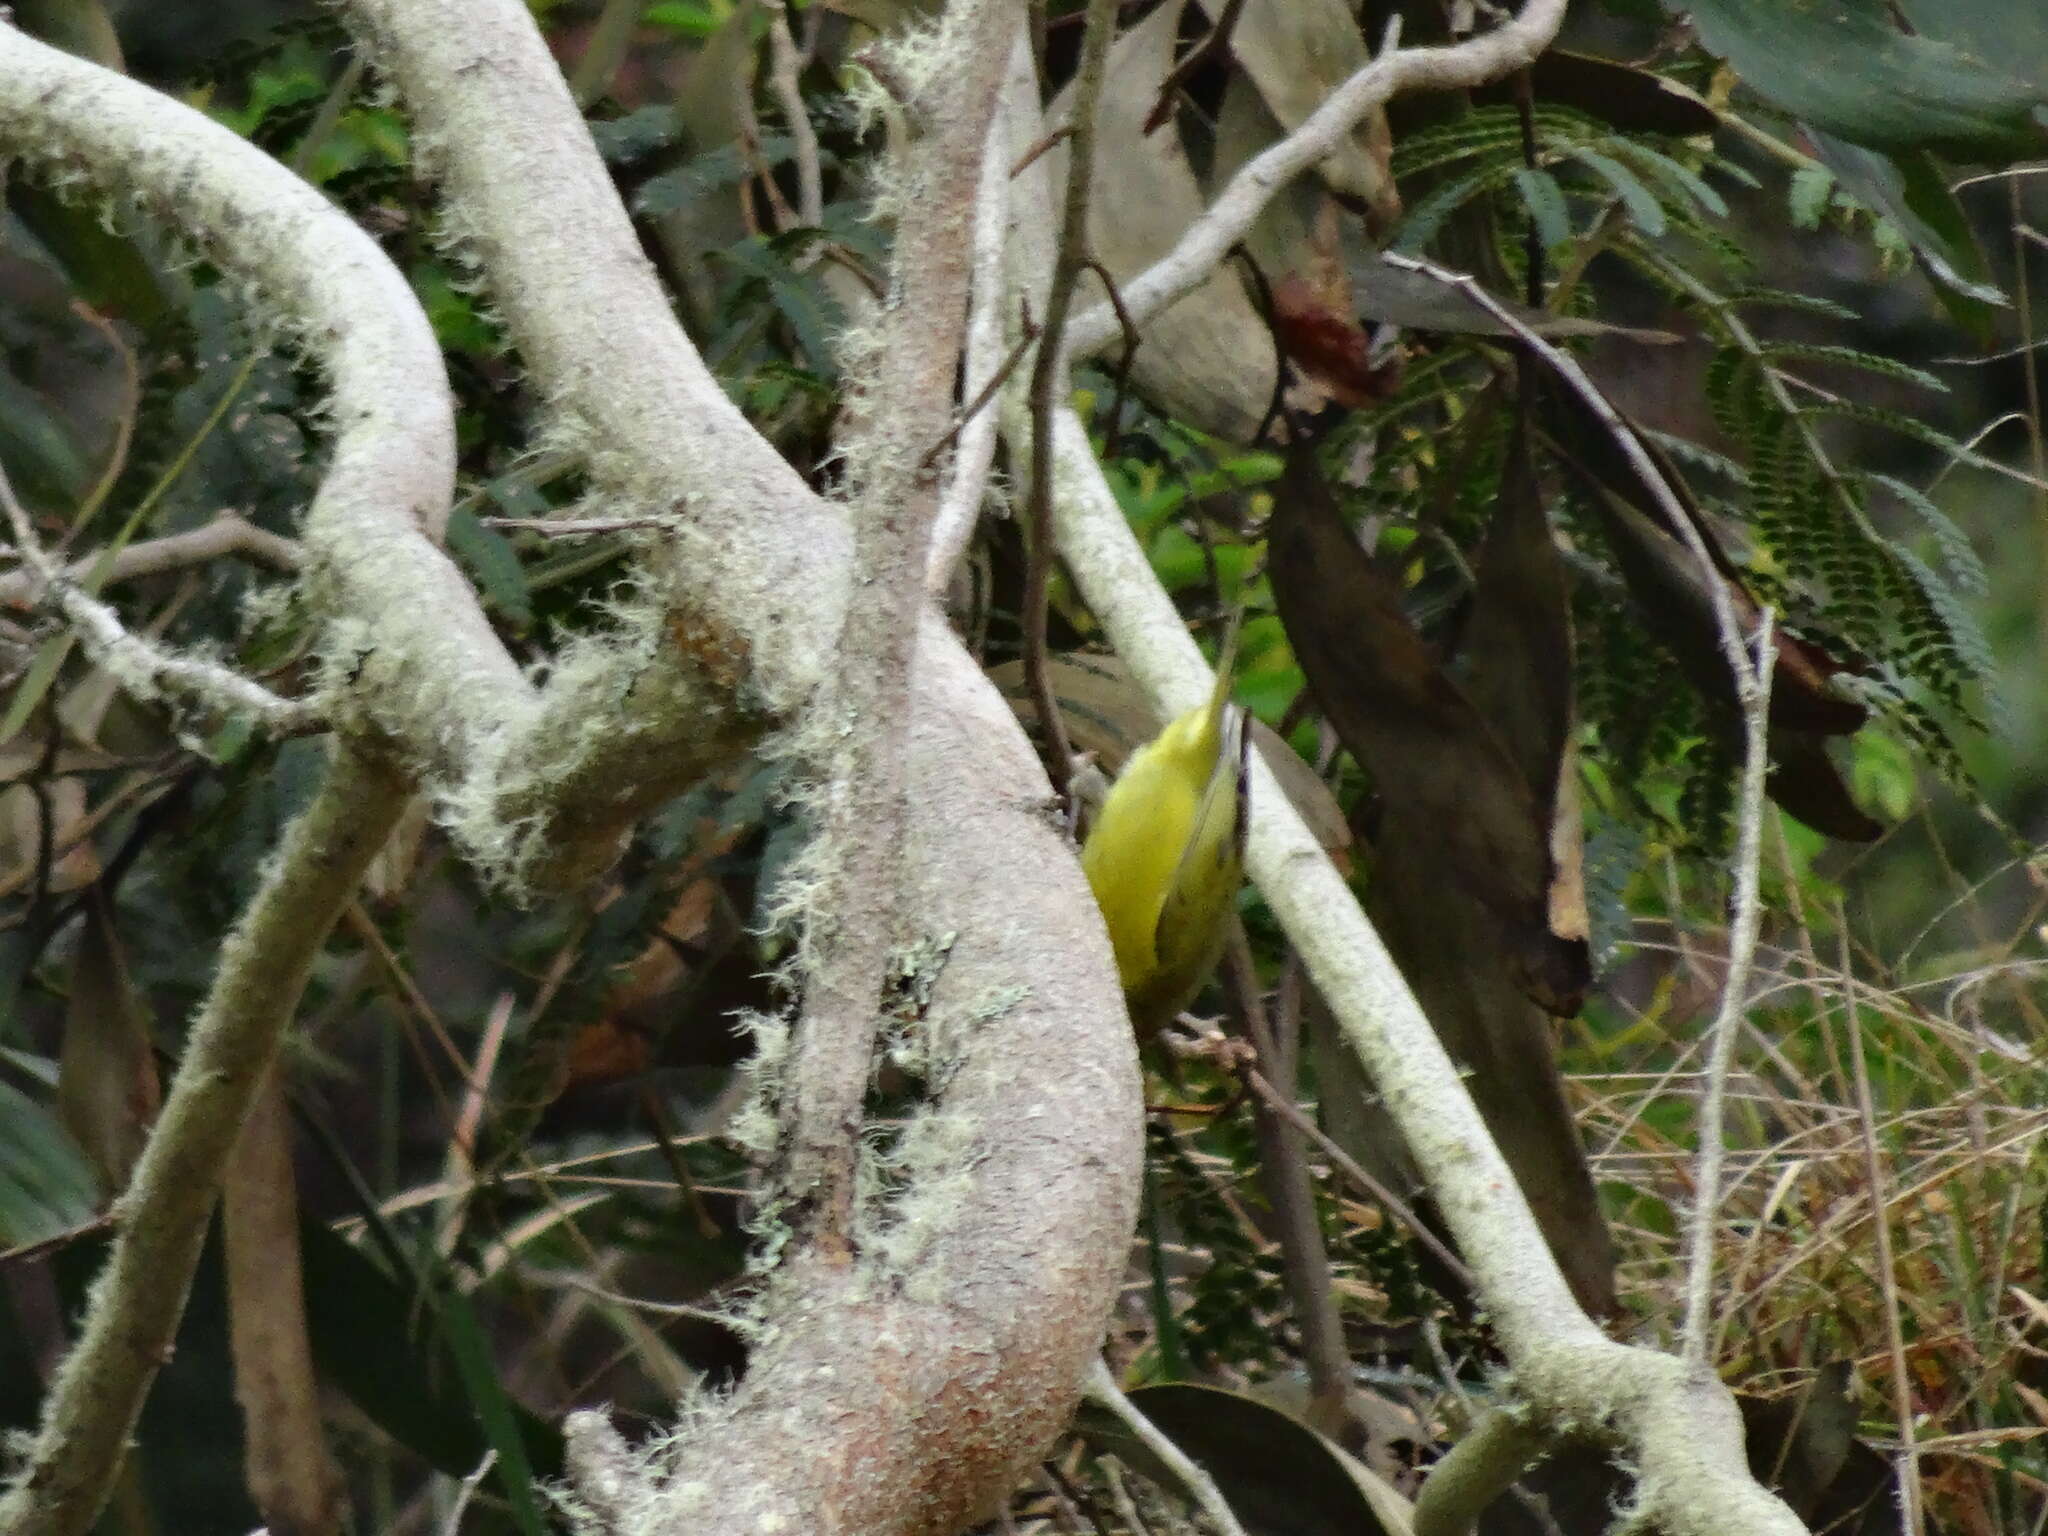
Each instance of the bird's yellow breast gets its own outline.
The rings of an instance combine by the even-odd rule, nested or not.
[[[1102,806],[1082,853],[1083,866],[1108,928],[1128,1006],[1139,1031],[1150,1034],[1188,1004],[1216,963],[1228,915],[1240,880],[1242,733],[1246,724],[1240,712],[1223,704],[1220,691],[1216,699],[1181,716],[1130,758]]]

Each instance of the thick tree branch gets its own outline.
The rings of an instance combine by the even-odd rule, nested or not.
[[[1442,47],[1401,49],[1394,46],[1398,33],[1391,34],[1378,56],[1339,87],[1298,129],[1245,164],[1168,255],[1121,288],[1126,308],[1138,326],[1199,287],[1247,233],[1270,201],[1285,185],[1323,159],[1365,116],[1405,91],[1470,89],[1497,81],[1530,64],[1553,41],[1565,14],[1566,0],[1526,0],[1519,15],[1472,39]],[[1076,357],[1093,353],[1119,333],[1119,320],[1106,302],[1074,318],[1069,343]]]
[[[927,935],[957,935],[917,1031],[930,1054],[934,1097],[896,1152],[905,1193],[855,1210],[852,1267],[816,1248],[780,1272],[761,1306],[773,1323],[739,1394],[679,1447],[668,1479],[636,1491],[682,1524],[778,1512],[790,1530],[947,1532],[993,1502],[1064,1421],[1112,1300],[1135,1208],[1142,1127],[1134,1056],[1105,940],[1070,852],[1041,816],[1046,787],[1007,708],[935,615],[924,613],[908,710],[903,872]],[[850,561],[846,528],[752,435],[670,322],[605,181],[518,6],[494,0],[463,7],[362,2],[382,19],[384,56],[444,152],[443,182],[461,207],[510,328],[556,406],[589,431],[601,475],[681,501],[676,547],[650,554],[657,580],[691,596],[707,633],[742,635],[756,693],[780,710],[803,698],[827,671],[874,664],[839,634]],[[916,549],[932,492],[920,462],[943,423],[956,351],[924,342],[888,359],[847,455],[863,556]],[[928,252],[900,243],[906,274],[951,259],[964,275],[974,152],[950,208],[932,209]],[[933,79],[981,79],[989,9],[970,7]],[[960,275],[942,317],[907,306],[882,321],[885,338],[959,323]],[[923,575],[911,576],[863,620],[885,641]],[[872,1037],[874,996],[864,1017],[846,1010],[838,1043]],[[923,501],[897,529],[866,525],[896,517],[893,487]],[[654,359],[620,358],[621,338],[645,338]],[[594,734],[618,729],[618,710],[581,722]],[[545,232],[532,227],[536,200],[551,210]],[[841,1067],[860,1050],[826,1051]]]
[[[958,935],[937,971],[931,1002],[905,1036],[939,1087],[891,1156],[907,1193],[863,1208],[855,1232],[859,1261],[851,1270],[809,1260],[781,1272],[763,1304],[773,1324],[731,1405],[714,1405],[633,1499],[649,1530],[735,1529],[739,1510],[760,1527],[838,1536],[948,1536],[990,1513],[1066,1422],[1120,1282],[1137,1206],[1144,1124],[1136,1056],[1103,927],[1067,841],[1043,814],[1049,786],[1012,713],[934,612],[923,619],[910,716],[908,780],[910,901],[931,935]]]
[[[15,1480],[0,1501],[0,1532],[7,1536],[74,1536],[91,1528],[111,1489],[149,1385],[169,1354],[226,1164],[327,936],[407,801],[408,788],[387,763],[359,742],[340,743],[324,786],[287,832],[262,888],[222,948],[214,985],[191,1031],[159,1119],[113,1212],[118,1232],[79,1339],[66,1356],[45,1400],[42,1425]]]
[[[490,628],[465,578],[435,546],[451,498],[454,456],[452,412],[435,338],[409,286],[371,238],[297,177],[226,128],[145,87],[0,27],[0,142],[28,165],[82,176],[109,199],[126,198],[145,215],[193,240],[216,264],[259,294],[260,316],[322,365],[331,389],[336,435],[332,463],[305,521],[307,579],[323,612],[350,616],[330,640],[353,664],[358,705],[440,782],[460,781],[481,740],[502,729],[517,730],[532,714],[532,691]]]
[[[644,598],[618,634],[583,647],[555,673],[528,728],[492,740],[488,777],[458,807],[482,842],[496,825],[528,829],[510,857],[537,883],[563,883],[608,860],[615,839],[640,814],[789,715],[827,668],[844,609],[850,549],[844,516],[813,494],[732,404],[681,329],[530,13],[518,0],[350,0],[346,8],[369,32],[375,63],[397,82],[468,249],[551,412],[554,443],[586,457],[603,493],[598,511],[658,514],[672,529],[643,548]]]
[[[803,911],[807,957],[804,999],[783,1109],[791,1150],[784,1192],[799,1203],[798,1229],[833,1257],[850,1262],[856,1161],[891,948],[914,937],[902,899],[905,751],[918,620],[929,604],[924,586],[939,488],[924,448],[944,430],[962,345],[973,247],[973,210],[1006,37],[1002,0],[955,0],[933,37],[921,43],[950,62],[907,107],[912,121],[930,125],[899,158],[893,286],[872,338],[854,349],[857,372],[845,453],[853,511],[855,580],[862,597],[848,609],[841,645],[846,658],[829,679],[802,734],[822,783],[812,861],[818,874]]]
[[[528,362],[558,411],[558,435],[590,460],[616,502],[660,514],[672,531],[647,549],[650,597],[611,634],[560,660],[544,690],[533,688],[498,641],[466,581],[435,545],[452,489],[452,421],[433,336],[407,284],[371,239],[310,188],[227,129],[136,84],[0,28],[0,140],[32,166],[61,167],[182,232],[260,296],[263,314],[324,368],[332,388],[338,433],[332,467],[305,523],[306,581],[320,611],[335,616],[327,647],[353,701],[414,763],[467,850],[488,873],[517,886],[571,883],[607,863],[634,817],[753,740],[819,676],[844,602],[845,528],[741,418],[680,333],[530,16],[513,2],[364,4],[391,67],[419,110],[421,144],[436,147],[465,232]]]

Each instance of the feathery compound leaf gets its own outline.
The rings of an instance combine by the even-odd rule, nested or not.
[[[1860,318],[1855,311],[1830,299],[1758,285],[1740,287],[1726,297],[1730,305],[1762,305],[1808,313],[1831,319],[1852,321]]]
[[[669,214],[689,206],[706,193],[737,185],[759,167],[773,168],[792,156],[795,142],[786,135],[763,134],[751,156],[736,141],[694,156],[685,164],[644,181],[635,199],[636,211],[649,215]]]
[[[1934,536],[1952,584],[1958,591],[1970,596],[1984,596],[1989,590],[1988,573],[1969,536],[1926,494],[1916,487],[1889,475],[1871,472],[1862,477],[1869,483],[1880,486],[1917,515]]]
[[[1676,159],[1646,144],[1637,141],[1614,140],[1611,149],[1617,158],[1632,164],[1652,179],[1664,185],[1672,196],[1667,200],[1682,204],[1689,201],[1703,214],[1719,218],[1727,217],[1728,209],[1725,199],[1697,173]]]
[[[740,293],[761,290],[789,324],[813,369],[827,378],[836,377],[837,367],[832,342],[846,327],[845,312],[812,271],[798,271],[793,259],[817,234],[812,231],[795,231],[771,241],[757,236],[730,246],[716,254],[741,275]]]
[[[1511,105],[1480,107],[1457,119],[1420,130],[1405,137],[1392,156],[1392,168],[1397,178],[1403,179],[1469,158],[1500,155],[1520,162],[1522,150],[1521,125],[1517,109]],[[1539,139],[1563,145],[1608,137],[1611,131],[1597,121],[1563,109],[1539,107],[1533,119]]]
[[[1444,223],[1463,205],[1479,195],[1510,183],[1522,168],[1513,162],[1503,160],[1440,186],[1410,209],[1391,244],[1394,251],[1413,253],[1425,249],[1435,238]]]
[[[1835,399],[1803,406],[1800,415],[1811,418],[1832,417],[1886,429],[1923,443],[1941,452],[1949,461],[2003,473],[2006,467],[1979,453],[1949,435],[1909,414],[1863,402]]]
[[[1583,146],[1572,151],[1572,157],[1589,167],[1612,188],[1631,218],[1644,235],[1654,239],[1664,234],[1667,222],[1663,205],[1634,173],[1611,156]]]
[[[1699,469],[1728,481],[1738,487],[1747,487],[1751,481],[1749,471],[1738,461],[1686,437],[1643,427],[1638,423],[1637,432],[1665,451],[1684,467]]]
[[[1835,191],[1835,178],[1826,168],[1816,163],[1808,163],[1794,173],[1788,186],[1788,214],[1795,227],[1808,230],[1818,229]]]
[[[1789,342],[1768,344],[1762,348],[1762,356],[1772,365],[1790,360],[1850,367],[1942,393],[1948,392],[1948,385],[1938,377],[1922,369],[1898,360],[1847,346]]]

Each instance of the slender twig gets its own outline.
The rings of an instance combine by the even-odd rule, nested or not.
[[[1266,410],[1250,441],[1255,445],[1266,443],[1275,424],[1283,416],[1289,377],[1287,344],[1276,320],[1272,290],[1261,266],[1246,246],[1240,243],[1232,248],[1231,254],[1240,260],[1250,278],[1259,311],[1266,324],[1275,352],[1275,375]],[[1302,699],[1309,698],[1305,690]]]
[[[118,582],[207,563],[228,556],[239,556],[279,571],[297,571],[303,555],[297,542],[255,526],[233,512],[224,512],[208,523],[188,531],[128,545],[117,551],[102,580]],[[0,575],[0,604],[18,604],[30,601],[39,581],[29,570],[16,570]],[[91,556],[74,561],[64,568],[64,575],[75,584],[91,579],[99,558]]]
[[[570,74],[569,85],[576,102],[586,109],[604,96],[628,54],[644,7],[635,0],[605,0],[597,19],[586,35],[585,45]]]
[[[2025,220],[2020,181],[2016,175],[2008,181],[2014,272],[2014,313],[2019,330],[2021,369],[2029,450],[2036,487],[2032,498],[2038,527],[2048,528],[2048,473],[2048,425],[2044,425],[2038,361],[2035,357],[2029,256],[2025,235],[2031,231]]]
[[[499,517],[478,519],[484,527],[531,532],[550,538],[574,538],[641,530],[675,532],[677,525],[675,518],[659,516],[640,516],[580,519]]]
[[[0,1268],[19,1263],[34,1261],[74,1243],[98,1236],[111,1230],[113,1223],[112,1215],[99,1215],[83,1223],[53,1234],[0,1251]]]
[[[690,1211],[699,1236],[708,1241],[715,1241],[723,1235],[721,1227],[711,1214],[687,1163],[673,1115],[664,1097],[651,1080],[642,1084],[640,1097],[661,1154]]]
[[[1085,1517],[1098,1536],[1111,1536],[1093,1502],[1055,1461],[1048,1460],[1041,1465],[1049,1480],[1056,1522],[1064,1532],[1076,1533],[1080,1532],[1080,1519]]]
[[[1070,123],[1061,125],[1044,134],[1015,159],[1008,171],[1009,178],[1014,179],[1051,149],[1074,134],[1074,125]]]
[[[116,418],[114,439],[101,474],[81,502],[65,533],[66,542],[92,521],[126,469],[134,428],[140,410],[140,371],[134,352],[112,322],[81,299],[71,305],[72,312],[98,332],[120,359],[123,377],[122,399]]]
[[[1377,55],[1341,85],[1291,133],[1241,167],[1212,205],[1186,230],[1169,253],[1124,286],[1125,301],[1139,326],[1199,287],[1248,232],[1274,196],[1293,179],[1318,163],[1366,116],[1405,91],[1467,89],[1487,84],[1532,61],[1550,45],[1564,19],[1566,0],[1528,0],[1518,16],[1487,33],[1443,47],[1400,49],[1398,19],[1388,27]],[[1115,318],[1105,305],[1075,317],[1069,344],[1076,356],[1092,354],[1115,334]]]
[[[762,0],[767,13],[770,56],[769,84],[781,107],[793,144],[798,181],[798,216],[805,227],[818,228],[824,222],[819,142],[802,96],[799,77],[801,65],[799,52],[789,26],[787,5],[781,0]]]
[[[1878,1285],[1884,1313],[1895,1418],[1900,1438],[1897,1470],[1900,1490],[1899,1507],[1902,1536],[1921,1536],[1925,1508],[1916,1438],[1912,1379],[1906,1353],[1876,1117],[1858,1005],[1859,986],[1849,951],[1849,927],[1838,899],[1834,914],[1840,939],[1839,976],[1844,992],[1845,1024],[1856,1091],[1858,1130],[1871,1211]]]
[[[439,1536],[459,1536],[468,1508],[496,1463],[497,1453],[495,1448],[487,1450],[474,1469],[462,1479],[455,1498],[441,1524]],[[628,8],[631,13],[637,15],[638,4]]]
[[[1120,1464],[1113,1457],[1102,1459],[1098,1464],[1098,1470],[1109,1491],[1110,1501],[1125,1532],[1130,1536],[1152,1536],[1152,1532],[1136,1505],[1125,1482]]]
[[[269,732],[283,736],[321,728],[325,710],[317,701],[284,699],[224,666],[171,653],[127,629],[112,609],[87,594],[45,551],[4,470],[0,466],[0,502],[24,565],[40,582],[44,596],[70,623],[91,655],[124,689],[144,697],[163,696],[203,708],[252,715]]]
[[[1222,12],[1203,39],[1168,72],[1161,84],[1156,103],[1142,124],[1142,133],[1148,137],[1171,118],[1179,92],[1200,68],[1211,59],[1227,50],[1243,7],[1244,0],[1227,0]]]
[[[1512,87],[1520,134],[1524,168],[1534,173],[1538,165],[1539,149],[1534,120],[1534,102],[1530,71],[1524,67],[1512,76]],[[1544,268],[1545,248],[1539,223],[1531,212],[1525,219],[1524,241],[1526,267],[1524,297],[1531,310],[1542,309],[1545,281]]]
[[[1308,1370],[1310,1389],[1308,1423],[1323,1433],[1338,1437],[1349,1418],[1350,1360],[1330,1278],[1329,1259],[1317,1218],[1314,1189],[1298,1128],[1264,1096],[1253,1097],[1255,1127],[1260,1153],[1259,1179],[1274,1216],[1284,1272]],[[1290,1099],[1294,1090],[1293,1073],[1284,1061],[1262,999],[1250,944],[1241,921],[1233,916],[1226,939],[1226,963],[1235,998],[1265,1075]]]
[[[1019,338],[969,402],[945,435],[935,442],[919,460],[920,468],[929,469],[949,445],[960,439],[963,433],[983,412],[1041,335],[1040,329],[1030,318],[1027,306],[1021,322]]]
[[[1084,257],[1083,266],[1098,277],[1119,320],[1124,344],[1116,366],[1111,407],[1103,451],[1104,458],[1114,458],[1117,454],[1123,409],[1136,352],[1142,338],[1123,303],[1115,278],[1105,264],[1091,254]]]
[[[1772,609],[1763,609],[1754,643],[1755,662],[1738,680],[1744,731],[1744,758],[1737,804],[1738,831],[1733,870],[1733,907],[1720,1005],[1711,1029],[1707,1068],[1699,1106],[1694,1199],[1686,1241],[1686,1303],[1681,1333],[1681,1357],[1697,1365],[1705,1363],[1713,1321],[1714,1242],[1720,1214],[1724,1144],[1725,1091],[1736,1041],[1748,1003],[1749,976],[1754,960],[1762,909],[1759,885],[1762,832],[1768,809],[1765,790],[1769,766],[1769,702],[1776,649]]]
[[[1054,557],[1052,523],[1053,418],[1056,399],[1066,382],[1065,329],[1088,248],[1087,222],[1095,152],[1094,120],[1116,22],[1117,0],[1089,0],[1080,64],[1073,84],[1072,129],[1064,203],[1048,293],[1046,315],[1029,391],[1031,414],[1031,488],[1028,506],[1028,560],[1024,596],[1024,671],[1046,744],[1047,767],[1055,793],[1066,802],[1072,774],[1071,749],[1050,679],[1047,650],[1049,580]]]
[[[1091,1365],[1084,1389],[1085,1398],[1111,1413],[1155,1456],[1169,1468],[1195,1500],[1221,1536],[1245,1536],[1245,1531],[1212,1478],[1152,1423],[1127,1399],[1107,1365],[1098,1358]]]
[[[767,200],[776,232],[785,232],[796,225],[797,217],[784,195],[762,150],[762,134],[754,100],[755,74],[751,51],[747,56],[747,67],[735,71],[727,84],[730,105],[737,125],[736,140],[754,181],[759,183]],[[741,206],[751,227],[753,218],[750,201],[742,191]],[[749,233],[758,232],[750,227]]]
[[[1244,1075],[1249,1090],[1316,1145],[1341,1175],[1351,1182],[1364,1197],[1375,1202],[1400,1223],[1462,1284],[1470,1287],[1475,1283],[1471,1271],[1414,1211],[1411,1206],[1383,1182],[1369,1173],[1292,1101],[1255,1070]]]

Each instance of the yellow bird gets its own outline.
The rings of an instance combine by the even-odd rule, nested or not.
[[[1131,1019],[1141,1038],[1149,1038],[1191,1002],[1218,962],[1241,874],[1247,812],[1249,717],[1228,699],[1237,625],[1233,622],[1210,699],[1179,717],[1130,757],[1103,802],[1082,851],[1083,867],[1109,930]]]

